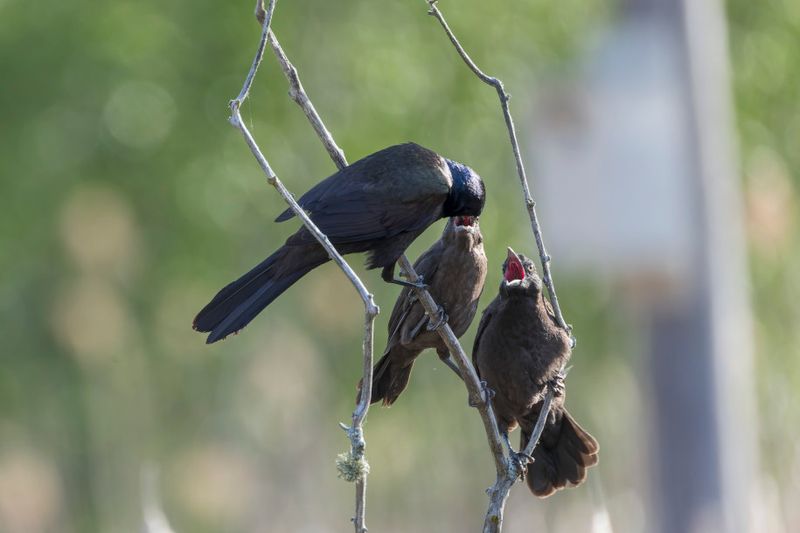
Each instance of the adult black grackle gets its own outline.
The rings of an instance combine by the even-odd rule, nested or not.
[[[371,402],[383,401],[384,405],[391,405],[407,386],[415,359],[427,348],[435,348],[439,357],[449,362],[449,351],[436,331],[444,322],[448,322],[457,338],[464,334],[474,318],[487,273],[487,261],[477,217],[460,216],[449,219],[440,239],[421,255],[414,265],[415,271],[423,277],[434,300],[439,304],[442,315],[436,323],[430,322],[413,289],[404,287],[396,302],[389,321],[389,338],[383,356],[374,367]]]
[[[370,252],[367,268],[382,268],[383,280],[403,284],[409,283],[394,279],[394,267],[397,260],[411,243],[433,222],[444,217],[480,215],[485,201],[484,185],[480,177],[468,167],[440,156],[432,151],[413,143],[406,143],[381,150],[362,159],[326,178],[302,196],[298,202],[341,254]],[[195,331],[210,332],[206,342],[212,343],[242,329],[264,308],[306,273],[329,260],[327,253],[306,228],[302,227],[287,239],[284,245],[254,268],[222,289],[195,317],[193,324]],[[275,220],[280,222],[290,219],[294,213],[287,210]]]
[[[542,282],[536,272],[534,262],[509,248],[507,259],[503,266],[503,279],[497,296],[484,311],[474,343],[473,362],[481,378],[494,393],[492,404],[498,419],[499,428],[508,444],[508,432],[519,424],[521,428],[521,449],[527,445],[537,420],[548,387],[556,387],[550,413],[540,440],[533,453],[533,463],[527,470],[527,484],[535,496],[546,497],[568,485],[577,486],[586,479],[586,469],[597,463],[599,447],[596,440],[579,425],[566,410],[561,370],[571,356],[569,335],[557,324],[550,304],[543,295]]]

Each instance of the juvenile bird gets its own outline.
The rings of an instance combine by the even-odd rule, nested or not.
[[[542,293],[542,282],[536,272],[534,262],[509,248],[498,296],[487,307],[480,322],[473,349],[473,362],[480,377],[495,394],[492,401],[500,430],[509,446],[508,432],[519,424],[521,428],[521,450],[527,445],[538,417],[548,387],[556,387],[550,414],[540,440],[533,453],[533,463],[528,469],[526,481],[535,496],[546,497],[567,486],[577,486],[586,479],[586,469],[598,463],[598,442],[579,425],[566,410],[561,370],[568,361],[571,354],[569,335],[557,324],[552,308]]]
[[[477,217],[460,216],[451,218],[446,225],[442,235],[414,264],[415,271],[423,277],[434,300],[439,304],[441,316],[438,321],[430,322],[413,289],[404,287],[395,304],[388,325],[389,338],[383,356],[375,366],[373,375],[371,403],[382,400],[384,405],[391,405],[406,388],[415,359],[427,348],[434,348],[443,361],[449,362],[450,353],[436,330],[447,321],[457,338],[465,333],[475,316],[487,273],[487,261]]]
[[[374,153],[331,175],[303,195],[298,202],[341,254],[369,252],[367,268],[383,268],[382,279],[403,285],[409,282],[394,279],[394,264],[414,239],[436,220],[446,217],[480,215],[485,201],[484,183],[471,168],[450,160],[414,143],[408,143],[390,147]],[[212,343],[242,329],[265,307],[308,272],[329,260],[328,254],[305,227],[301,227],[275,252],[248,272],[222,289],[195,317],[193,324],[195,331],[210,332],[206,342]],[[288,209],[275,220],[281,223],[295,215]]]

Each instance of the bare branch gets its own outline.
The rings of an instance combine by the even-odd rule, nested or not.
[[[337,146],[331,134],[325,126],[311,101],[304,90],[296,69],[288,59],[274,33],[270,29],[269,42],[290,85],[289,95],[303,111],[326,149],[337,168],[342,169],[348,164],[343,151]]]
[[[471,404],[476,405],[481,416],[494,461],[498,480],[503,480],[510,487],[519,476],[516,466],[506,458],[495,415],[490,405],[484,401],[484,393],[477,375],[463,348],[449,326],[445,324],[438,332],[454,358],[467,387]],[[304,90],[296,69],[288,59],[274,33],[270,32],[269,41],[290,85],[290,96],[303,110],[336,166],[341,169],[348,164],[343,151],[338,147],[329,131],[325,126]],[[427,290],[415,289],[428,316],[434,321],[438,315],[438,306]],[[358,527],[360,512],[363,514],[365,495],[365,480],[363,488],[357,485],[356,512],[356,532],[361,533]],[[407,257],[403,254],[398,262],[410,281],[415,282],[418,277]],[[371,395],[371,375],[367,378],[366,367],[362,383],[362,405]],[[506,498],[509,490],[505,490]],[[362,408],[359,404],[357,411]]]
[[[572,327],[566,323],[562,314],[555,289],[550,266],[551,258],[546,250],[535,206],[535,202],[532,197],[520,151],[514,123],[509,106],[510,95],[506,92],[502,81],[483,72],[469,56],[447,23],[442,13],[437,6],[438,0],[426,0],[429,7],[428,13],[438,20],[449,39],[464,62],[481,81],[495,88],[499,98],[515,161],[517,172],[524,194],[524,199],[539,253],[543,274],[543,281],[547,289],[557,322],[570,336],[572,349],[577,341],[572,334]],[[518,476],[512,461],[504,474],[498,468],[498,475],[495,483],[488,491],[490,498],[490,505],[485,518],[483,533],[496,533],[502,530],[504,506],[510,491]],[[525,455],[531,455],[538,442],[549,414],[554,393],[550,388],[546,394],[532,435],[524,451]]]
[[[481,81],[495,88],[499,98],[508,132],[516,164],[517,171],[524,194],[524,199],[537,245],[543,272],[543,281],[546,286],[559,325],[569,333],[573,349],[576,342],[570,325],[565,322],[559,304],[553,281],[550,267],[551,259],[546,250],[535,208],[535,202],[532,197],[520,151],[514,123],[509,106],[510,95],[506,92],[502,81],[486,74],[474,63],[452,31],[437,6],[438,0],[426,0],[429,6],[428,13],[436,18],[441,25],[462,59]]]
[[[367,314],[365,321],[364,350],[361,398],[352,415],[352,425],[343,427],[351,441],[351,451],[339,461],[340,474],[344,469],[356,474],[344,474],[345,478],[352,477],[356,484],[356,496],[355,515],[353,519],[356,533],[366,533],[367,529],[365,524],[367,475],[369,469],[364,459],[365,442],[363,434],[363,422],[366,417],[370,403],[372,383],[373,361],[374,315]],[[336,144],[304,90],[296,69],[289,60],[271,29],[268,33],[268,40],[290,85],[289,95],[301,108],[325,147],[337,168],[341,169],[348,165],[343,152]]]
[[[270,26],[275,7],[276,0],[271,0],[265,12],[261,0],[257,0],[256,17],[262,25],[262,33],[253,63],[237,98],[230,102],[231,113],[230,122],[239,129],[257,161],[266,175],[268,181],[279,193],[295,214],[323,247],[331,258],[345,274],[361,297],[365,307],[365,329],[363,346],[364,372],[364,383],[368,392],[372,381],[374,320],[379,311],[372,295],[350,266],[337,251],[327,237],[313,222],[275,174],[241,117],[240,110],[242,104],[247,97],[263,55],[270,31]],[[353,425],[345,428],[351,443],[351,450],[347,457],[347,463],[355,474],[357,493],[356,515],[354,519],[356,533],[366,533],[365,510],[366,476],[368,469],[364,456],[366,444],[363,434],[363,422],[368,411],[370,394],[366,394],[353,413]]]
[[[541,436],[551,408],[551,404],[554,396],[554,392],[552,388],[548,387],[540,413],[530,439],[523,453],[526,455],[531,456]]]
[[[470,405],[476,406],[481,416],[494,460],[497,474],[504,474],[508,471],[509,463],[504,454],[504,448],[498,428],[496,417],[490,403],[484,397],[486,393],[472,364],[449,325],[445,324],[437,330],[458,367],[468,391]],[[438,318],[438,306],[428,291],[423,289],[414,289],[422,306],[433,324]],[[419,281],[419,277],[408,258],[404,255],[397,261],[409,280],[413,282]]]
[[[510,471],[508,475],[498,477],[495,484],[488,491],[490,502],[485,519],[483,533],[489,533],[501,532],[502,528],[504,506],[512,487],[519,476],[516,472]],[[540,413],[530,439],[522,454],[526,456],[532,456],[533,452],[539,441],[549,415],[554,394],[552,389],[547,390]]]

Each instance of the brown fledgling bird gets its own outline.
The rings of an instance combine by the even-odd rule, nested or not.
[[[503,278],[498,295],[484,311],[474,343],[473,362],[480,377],[494,393],[492,404],[498,419],[499,428],[508,444],[508,432],[519,425],[521,429],[521,451],[528,444],[549,386],[556,387],[550,413],[540,440],[533,453],[533,464],[528,467],[526,481],[533,494],[539,497],[546,497],[568,486],[577,486],[586,479],[586,469],[598,463],[598,442],[576,422],[564,407],[563,376],[561,371],[571,356],[571,343],[568,334],[558,325],[551,306],[543,294],[541,280],[537,274],[533,261],[509,248],[507,259],[503,265]]]
[[[439,240],[420,256],[413,268],[423,279],[434,299],[440,307],[440,320],[435,324],[431,324],[413,289],[404,287],[396,302],[389,321],[387,346],[381,359],[376,363],[373,374],[371,402],[383,401],[383,405],[392,405],[407,386],[415,359],[427,348],[435,348],[442,361],[449,362],[449,352],[436,330],[447,321],[457,338],[463,336],[474,318],[487,275],[487,261],[477,217],[467,216],[457,216],[449,219]]]

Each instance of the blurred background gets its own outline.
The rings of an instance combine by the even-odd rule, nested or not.
[[[249,2],[28,2],[0,0],[0,363],[0,532],[132,532],[143,529],[142,469],[157,468],[161,504],[175,532],[351,531],[354,487],[336,478],[335,457],[350,445],[337,423],[349,420],[360,369],[362,305],[333,264],[318,269],[274,303],[240,335],[209,347],[190,327],[192,316],[217,290],[266,256],[297,227],[271,222],[283,208],[237,131],[227,125],[227,102],[239,92],[260,34]],[[578,339],[568,383],[570,412],[601,442],[601,460],[584,486],[539,501],[517,485],[505,511],[508,532],[800,531],[800,247],[797,210],[800,175],[800,4],[795,0],[684,0],[523,0],[506,5],[466,0],[440,6],[478,65],[507,84],[563,307]],[[495,296],[506,245],[536,255],[496,94],[466,69],[422,1],[310,2],[279,2],[273,27],[327,125],[351,161],[391,144],[412,140],[472,166],[487,180],[488,200],[481,223],[491,268],[481,308]],[[370,466],[367,524],[375,532],[476,531],[482,522],[493,469],[479,416],[467,406],[466,390],[430,353],[419,361],[409,389],[392,409],[372,408],[365,428]],[[268,53],[242,114],[277,173],[294,193],[302,193],[334,168],[288,91],[274,57]],[[378,318],[375,352],[382,352],[389,312],[398,292],[351,256],[384,311]],[[438,237],[442,223],[422,235],[408,253],[412,260]],[[461,341],[470,353],[476,322]]]

